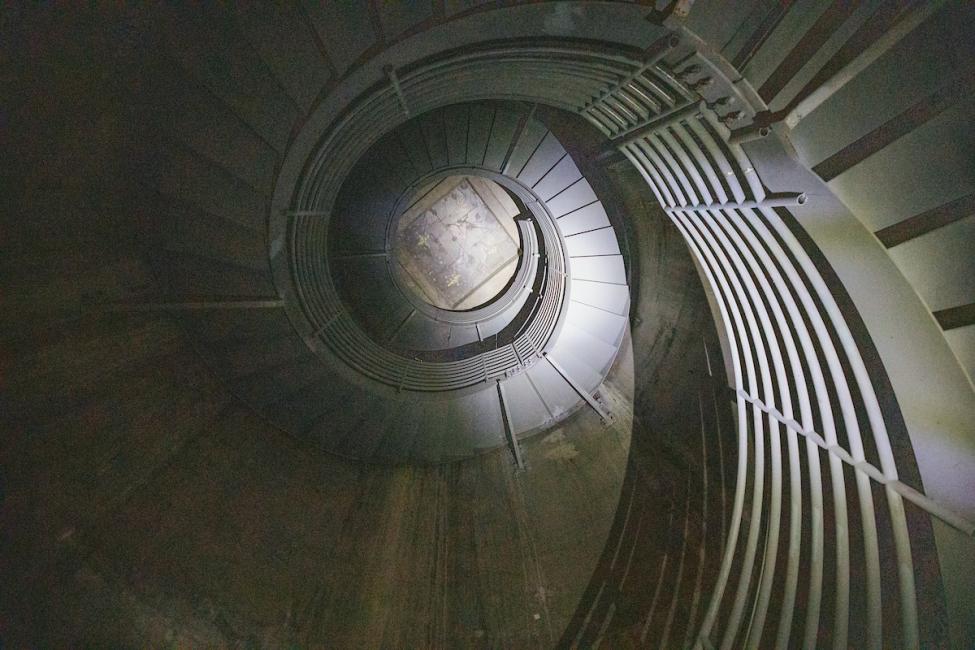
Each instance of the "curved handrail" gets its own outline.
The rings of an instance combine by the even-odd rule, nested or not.
[[[364,333],[345,309],[329,271],[327,258],[319,252],[327,250],[327,219],[323,217],[337,195],[337,174],[316,174],[305,178],[297,193],[299,201],[314,198],[315,203],[296,203],[290,226],[290,241],[292,276],[301,307],[312,331],[311,336],[325,344],[332,353],[369,378],[396,389],[428,392],[464,389],[521,371],[547,347],[563,316],[563,305],[567,291],[565,278],[568,264],[559,233],[552,219],[547,217],[541,202],[533,194],[530,206],[536,213],[537,234],[531,233],[528,248],[538,251],[544,267],[543,281],[529,315],[511,343],[458,360],[434,361],[412,358],[379,345]],[[344,119],[339,127],[353,133],[377,131],[395,109],[394,98],[386,91],[381,90],[362,101],[362,109],[354,112],[358,119]],[[362,150],[362,140],[331,132],[324,140],[316,159],[356,160],[362,153],[350,151],[355,144]],[[432,91],[426,84],[443,83],[432,76],[424,83],[410,76],[410,91]],[[322,165],[312,164],[312,170],[323,171]]]
[[[696,256],[720,317],[737,413],[738,472],[728,534],[719,573],[699,618],[687,623],[696,629],[695,648],[761,643],[771,592],[782,589],[785,603],[793,603],[802,589],[805,612],[802,632],[793,632],[793,607],[778,608],[778,622],[772,628],[777,646],[788,645],[794,634],[807,648],[815,645],[825,616],[838,646],[848,642],[852,590],[863,589],[867,606],[863,625],[873,643],[880,641],[883,592],[889,587],[898,594],[902,631],[908,644],[918,636],[914,568],[902,495],[914,493],[897,479],[897,465],[869,373],[836,301],[804,245],[795,238],[788,208],[803,201],[770,197],[742,145],[731,138],[725,99],[744,96],[723,79],[709,84],[691,70],[696,51],[672,66],[661,60],[648,63],[626,56],[608,57],[579,48],[487,47],[410,66],[399,76],[406,103],[419,111],[476,97],[522,96],[575,110],[601,131],[638,170]],[[494,357],[483,357],[482,374],[503,372],[506,363],[539,353],[552,333],[541,325],[549,318],[529,321],[525,334]],[[320,157],[309,169],[313,181],[298,199],[294,209],[316,209],[335,189],[335,178],[326,178],[327,161]],[[440,386],[440,372],[466,380],[477,375],[463,366],[402,368],[401,382]],[[402,108],[389,89],[379,89],[368,105],[374,116],[402,122]],[[519,66],[525,75],[497,89],[483,81],[508,65]],[[831,573],[835,581],[831,612],[822,611],[824,578]],[[897,568],[896,584],[886,587],[879,560],[885,555]],[[853,540],[860,538],[865,577],[851,570]],[[810,538],[798,533],[794,522],[807,517],[802,502],[807,498],[812,510]],[[910,500],[956,526],[918,493]],[[336,151],[354,152],[356,143],[336,137]],[[750,449],[768,454],[769,468],[749,457]],[[824,531],[833,530],[833,551],[827,558]],[[887,528],[881,529],[874,511],[886,507]],[[788,550],[785,562],[776,561],[780,542]],[[805,442],[806,464],[799,464],[799,442]],[[560,306],[540,301],[539,313]],[[551,276],[561,275],[556,262],[547,267]],[[880,481],[886,489],[875,494],[871,481]],[[800,576],[797,558],[804,558],[807,571]],[[736,105],[738,111],[754,112],[749,105]],[[455,73],[451,86],[439,82]],[[790,526],[778,525],[787,512]],[[848,511],[847,492],[856,510]]]

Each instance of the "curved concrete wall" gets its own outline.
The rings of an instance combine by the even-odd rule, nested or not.
[[[678,2],[667,10],[619,3],[543,2],[525,6],[460,7],[458,3],[138,11],[60,17],[40,11],[7,15],[3,28],[23,54],[13,57],[24,101],[11,113],[11,149],[31,172],[18,182],[26,200],[9,210],[4,395],[13,431],[3,447],[3,529],[13,551],[4,564],[4,610],[14,612],[0,635],[53,642],[79,640],[316,641],[330,624],[337,639],[374,645],[491,645],[493,641],[728,646],[802,640],[866,645],[971,644],[974,433],[967,248],[971,149],[965,122],[969,8],[959,3],[799,3],[786,9],[756,3]],[[556,548],[576,550],[581,558],[569,573],[538,581],[538,587],[562,587],[559,605],[527,623],[478,582],[481,621],[463,607],[451,611],[446,625],[426,611],[421,639],[413,616],[392,616],[389,595],[423,575],[392,575],[393,560],[341,546],[382,535],[397,521],[383,505],[417,504],[416,531],[469,540],[471,520],[439,529],[427,519],[447,512],[433,501],[449,480],[419,471],[373,482],[367,470],[328,460],[330,495],[354,484],[364,520],[335,532],[337,542],[318,566],[293,565],[282,558],[306,558],[304,519],[293,520],[295,496],[328,520],[337,501],[308,496],[318,482],[303,453],[231,400],[181,341],[177,323],[209,327],[201,349],[222,347],[242,381],[231,390],[263,392],[271,373],[303,343],[295,338],[268,346],[282,323],[267,262],[266,214],[290,200],[272,190],[298,177],[315,143],[301,132],[318,133],[369,87],[391,83],[383,67],[392,64],[405,82],[413,63],[476,42],[501,52],[525,46],[518,37],[564,39],[572,53],[560,68],[524,66],[518,76],[495,81],[534,101],[577,109],[604,130],[600,137],[567,122],[589,146],[583,165],[603,168],[617,159],[598,152],[608,136],[631,157],[649,185],[629,171],[603,169],[609,194],[655,225],[630,224],[636,415],[629,455],[595,447],[578,461],[557,436],[532,441],[541,476],[566,476],[565,465],[616,468],[612,479],[546,504],[529,526]],[[374,577],[354,588],[362,610],[390,616],[358,637],[356,619],[338,615],[332,586],[308,590],[308,572]],[[641,74],[667,82],[675,100],[705,99],[695,112],[667,114],[623,103],[625,90]],[[790,415],[786,403],[816,359],[833,367],[809,422]],[[706,200],[704,190],[723,161],[740,183],[733,202]],[[773,355],[776,343],[825,323],[825,333],[799,357]],[[575,513],[564,521],[587,533],[578,545],[558,546],[560,503]],[[674,231],[655,221],[646,205],[659,199],[697,258],[692,263]],[[474,460],[476,482],[506,481],[510,467]],[[706,299],[722,334],[723,353],[701,321]],[[563,432],[578,452],[583,441],[598,436],[580,413],[579,433]],[[822,419],[835,410],[846,424],[832,442]],[[746,356],[770,371],[738,382]],[[622,495],[616,512],[581,505],[592,492],[606,505]],[[804,192],[807,202],[777,205],[776,194]],[[603,400],[627,402],[626,389],[600,388]],[[497,492],[515,500],[533,492],[506,483]],[[709,290],[705,297],[688,278],[694,263]],[[725,387],[731,377],[737,424],[729,418]],[[547,599],[523,593],[512,600],[527,607]],[[500,551],[491,551],[492,565],[514,569]],[[532,565],[557,567],[564,557],[547,555]],[[278,583],[260,569],[286,564]],[[269,617],[261,599],[288,604]],[[680,36],[680,49],[667,50],[669,28]],[[222,311],[248,309],[243,325]],[[771,135],[756,139],[750,127],[767,124]],[[249,494],[243,466],[260,479]],[[863,429],[862,454],[850,442]]]

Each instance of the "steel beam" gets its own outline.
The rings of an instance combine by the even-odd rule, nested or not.
[[[790,207],[804,205],[808,197],[803,193],[796,194],[785,194],[777,196],[769,196],[765,199],[758,201],[753,200],[727,203],[700,204],[685,206],[668,207],[664,209],[668,214],[678,212],[682,213],[708,211],[753,208]]]
[[[241,309],[275,309],[284,307],[284,300],[277,298],[236,299],[230,298],[201,298],[194,300],[173,301],[159,300],[135,300],[88,304],[84,306],[85,311],[98,312],[156,312],[214,310]]]
[[[517,438],[514,429],[509,407],[507,403],[503,382],[499,380],[496,384],[502,415],[503,424],[506,436],[511,447],[515,461],[519,469],[525,469],[525,464]]]
[[[605,410],[601,404],[586,390],[575,380],[571,377],[563,367],[555,361],[549,353],[545,352],[542,355],[573,389],[582,398],[596,411],[605,424],[609,424],[613,419],[611,414]]]
[[[399,101],[405,115],[405,116],[410,117],[411,113],[399,79],[395,69],[391,64],[383,68]]]

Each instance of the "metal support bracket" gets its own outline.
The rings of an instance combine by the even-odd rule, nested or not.
[[[392,65],[388,65],[383,69],[394,90],[400,103],[405,115],[409,117],[412,115],[402,89],[401,84],[395,69]]]
[[[503,382],[499,380],[496,384],[500,404],[502,413],[503,426],[516,463],[519,469],[525,469],[526,465],[521,452],[520,446],[514,431],[512,419],[505,395]]]
[[[611,424],[614,420],[613,415],[604,408],[602,404],[569,375],[561,365],[556,362],[548,352],[541,354],[573,389],[582,398],[596,411],[605,424]]]
[[[670,207],[665,208],[666,213],[681,213],[751,208],[792,207],[804,205],[807,201],[807,196],[803,193],[785,194],[775,196],[769,196],[765,199],[757,201],[751,200],[734,203],[724,203],[704,204]]]
[[[613,147],[625,147],[640,140],[653,132],[688,119],[692,119],[707,108],[706,103],[702,100],[687,103],[646,119],[614,136],[611,140]]]

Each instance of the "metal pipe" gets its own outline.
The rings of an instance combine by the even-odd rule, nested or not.
[[[728,140],[729,145],[739,145],[749,142],[762,139],[768,136],[771,132],[771,127],[767,125],[757,125],[753,125],[739,129],[733,130]]]
[[[735,203],[713,204],[706,204],[672,207],[665,208],[665,212],[672,213],[678,212],[687,213],[709,211],[758,208],[789,207],[806,204],[807,198],[804,193],[771,196],[761,201],[748,200]]]
[[[525,469],[525,464],[515,432],[504,390],[503,382],[499,380],[496,384],[505,432],[508,438],[517,465],[519,469]]]
[[[654,116],[618,134],[612,141],[613,145],[619,147],[624,147],[640,139],[646,134],[658,129],[667,127],[671,124],[679,122],[705,110],[705,105],[703,101],[694,102],[676,107],[665,112]]]
[[[799,122],[819,107],[863,71],[897,44],[930,16],[946,4],[946,0],[930,0],[920,3],[910,15],[896,23],[880,37],[795,106],[784,119],[789,128],[795,128]]]

